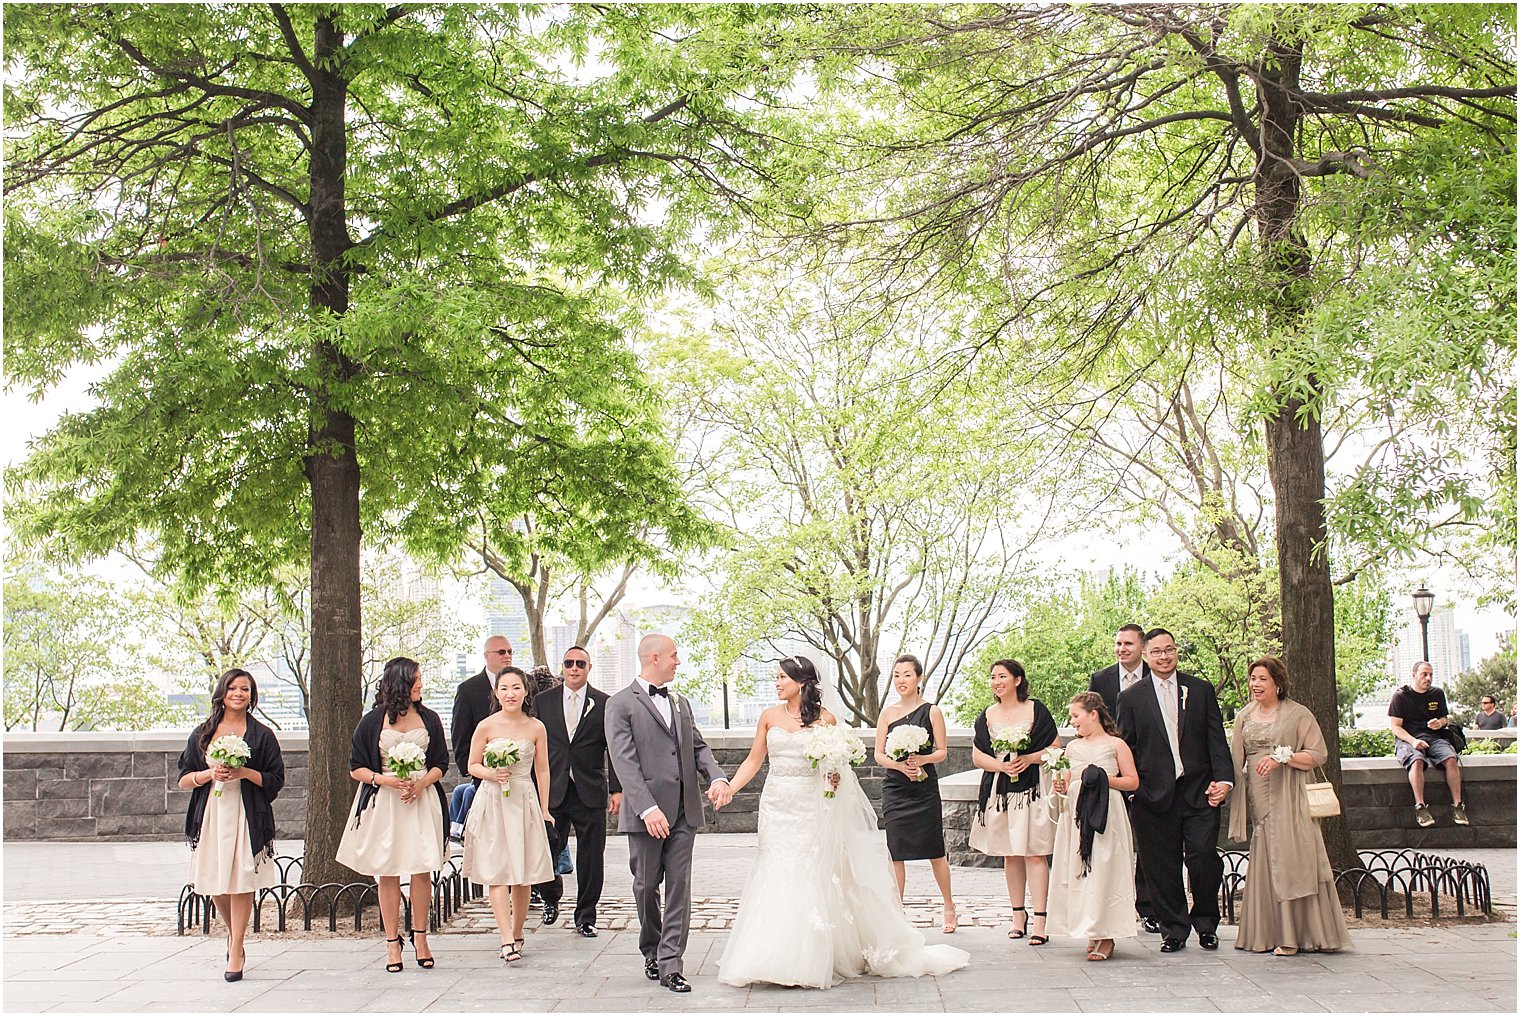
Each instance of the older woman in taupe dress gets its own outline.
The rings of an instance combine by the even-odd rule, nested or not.
[[[1318,822],[1310,816],[1304,788],[1313,769],[1323,764],[1329,752],[1316,720],[1305,706],[1287,699],[1288,677],[1284,663],[1272,656],[1253,662],[1248,677],[1252,701],[1237,714],[1231,748],[1238,783],[1247,793],[1237,794],[1230,813],[1229,838],[1238,841],[1249,839],[1249,862],[1235,948],[1287,956],[1302,951],[1337,951],[1351,946]],[[1292,750],[1286,762],[1275,761],[1272,754],[1279,746]]]

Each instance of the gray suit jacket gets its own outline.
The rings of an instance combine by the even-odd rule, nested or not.
[[[610,760],[624,795],[618,822],[619,832],[646,833],[640,814],[657,805],[673,825],[683,816],[688,824],[700,830],[704,823],[702,796],[697,777],[699,769],[709,782],[726,777],[697,729],[688,701],[672,693],[673,730],[667,726],[640,682],[635,682],[609,698],[606,709],[605,726]]]

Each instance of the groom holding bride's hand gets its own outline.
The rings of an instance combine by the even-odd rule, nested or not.
[[[634,894],[641,924],[639,947],[645,961],[645,974],[676,993],[692,990],[682,973],[682,958],[688,937],[692,851],[695,833],[703,824],[698,771],[709,781],[708,798],[719,809],[733,798],[732,788],[697,729],[689,703],[668,689],[679,661],[673,640],[664,634],[646,635],[639,644],[640,677],[608,700],[606,722],[609,756],[624,792],[618,830],[628,835]],[[660,882],[665,883],[665,907],[661,915]]]

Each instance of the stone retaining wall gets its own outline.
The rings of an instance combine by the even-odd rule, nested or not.
[[[9,733],[4,738],[4,836],[16,840],[163,840],[181,837],[188,792],[177,789],[177,757],[184,744],[185,733],[121,733],[53,734]],[[1414,823],[1411,794],[1403,770],[1391,759],[1347,759],[1342,803],[1363,848],[1414,848],[1512,847],[1516,845],[1516,759],[1506,756],[1466,756],[1463,761],[1465,795],[1473,825],[1465,828],[1450,825],[1449,796],[1438,774],[1427,780],[1427,795],[1439,824],[1423,830]],[[952,732],[950,759],[940,767],[945,797],[947,846],[960,864],[987,860],[966,850],[965,839],[980,773],[970,769],[970,732]],[[307,734],[279,733],[285,756],[288,783],[275,804],[277,835],[291,839],[303,836],[307,774]],[[708,809],[709,832],[754,832],[763,773],[716,816]],[[753,734],[743,731],[718,731],[705,734],[720,765],[729,772],[736,770],[750,749]],[[878,805],[883,771],[870,764],[857,770],[864,789]],[[450,772],[444,784],[452,788],[459,774]]]

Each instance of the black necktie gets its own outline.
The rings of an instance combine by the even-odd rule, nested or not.
[[[668,699],[669,693],[667,688],[663,686],[651,686],[649,689],[649,694],[665,697]]]

